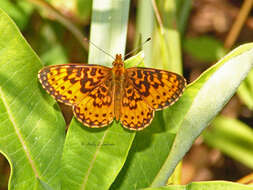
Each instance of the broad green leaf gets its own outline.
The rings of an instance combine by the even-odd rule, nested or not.
[[[183,116],[178,123],[176,136],[171,149],[170,153],[158,174],[152,183],[153,188],[163,185],[165,185],[168,178],[172,173],[178,163],[189,149],[195,140],[211,121],[219,112],[229,100],[236,91],[241,82],[243,81],[252,67],[253,63],[253,43],[249,44],[246,44],[239,47],[226,56],[215,65],[202,74],[199,79],[190,85],[188,87],[180,100],[180,102],[184,103],[184,109],[177,110],[177,114]]]
[[[151,125],[142,131],[137,133],[130,151],[127,161],[124,166],[122,170],[114,183],[110,189],[121,190],[126,190],[130,189],[132,190],[147,187],[149,186],[159,171],[167,156],[169,152],[174,139],[175,135],[167,131],[166,130],[163,123],[161,123],[162,119],[161,111],[160,114],[156,112],[156,116]],[[175,114],[174,117],[178,117]]]
[[[224,181],[207,181],[203,182],[193,182],[189,184],[185,185],[178,185],[168,186],[153,188],[146,188],[142,190],[251,190],[253,187],[252,185],[245,185],[237,183]]]
[[[83,189],[108,189],[116,177],[123,166],[135,135],[135,133],[125,129],[118,123],[114,121],[114,123],[107,127],[99,129],[91,129],[84,126],[74,119],[73,119],[68,130],[63,155],[63,172],[62,189],[70,190]],[[91,25],[90,40],[100,48],[114,56],[118,53],[124,54],[125,47],[129,5],[130,1],[121,0],[119,1],[113,1],[107,0],[102,3],[98,0],[93,0],[93,6],[92,21]],[[90,44],[89,59],[88,63],[106,65],[111,67],[112,58]]]
[[[38,189],[49,190],[53,190],[53,188],[48,185],[48,184],[43,181],[39,179],[37,179],[37,187],[33,189]],[[59,185],[60,187],[60,184]]]
[[[219,116],[213,121],[210,129],[205,131],[203,134],[204,139],[206,143],[213,147],[217,148],[226,154],[239,161],[249,167],[253,169],[253,132],[252,128],[251,128],[245,124],[235,119],[226,118],[226,117]]]
[[[62,189],[100,189],[108,189],[110,185],[114,180],[123,165],[133,139],[133,133],[130,132],[124,129],[115,122],[108,128],[98,129],[92,129],[86,128],[81,124],[75,120],[73,120],[67,134],[63,158],[63,174]]]
[[[57,106],[53,106],[54,102],[48,96],[39,83],[37,77],[38,70],[42,67],[39,59],[24,39],[16,26],[4,12],[0,9],[0,150],[9,161],[11,169],[11,174],[9,184],[9,189],[15,190],[40,189],[44,189],[38,183],[39,179],[55,189],[60,189],[60,182],[59,178],[60,168],[60,162],[64,140],[65,123]]]

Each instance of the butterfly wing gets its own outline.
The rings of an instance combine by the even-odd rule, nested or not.
[[[112,81],[109,77],[108,79],[96,88],[91,91],[79,104],[75,105],[74,104],[73,110],[74,114],[79,121],[85,125],[89,127],[95,128],[102,127],[106,126],[112,122],[114,118],[114,104],[112,90]]]
[[[126,70],[126,78],[130,81],[134,88],[139,94],[143,99],[144,102],[149,105],[152,109],[157,110],[163,109],[171,105],[178,100],[182,93],[185,88],[186,84],[185,78],[175,73],[163,70],[148,68],[137,67],[133,67]]]
[[[139,93],[134,87],[128,79],[124,81],[124,83],[122,91],[121,104],[120,120],[123,126],[131,130],[141,130],[148,126],[151,122],[154,116],[154,112],[152,108],[144,101],[142,96]]]
[[[104,82],[110,75],[111,69],[103,66],[93,65],[69,64],[65,64],[63,65],[57,65],[45,67],[39,71],[38,77],[44,89],[52,96],[58,101],[70,105],[76,104],[79,102],[86,96],[95,88]]]
[[[60,65],[50,66],[46,67],[39,71],[38,77],[44,89],[52,96],[58,101],[72,106],[75,115],[79,121],[86,125],[90,127],[101,127],[106,125],[113,121],[113,102],[110,89],[112,85],[106,81],[111,81],[110,79],[112,75],[111,72],[111,68],[106,67],[97,65],[66,64],[64,65]],[[108,115],[104,116],[104,110],[112,112],[112,116]],[[102,113],[102,119],[95,116],[99,115],[100,118],[100,115]]]

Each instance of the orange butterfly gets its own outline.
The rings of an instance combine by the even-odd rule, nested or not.
[[[58,101],[72,106],[75,117],[86,126],[93,128],[103,127],[109,125],[115,119],[121,122],[124,127],[133,130],[142,130],[150,124],[154,117],[155,110],[160,110],[165,108],[177,101],[185,88],[186,84],[185,78],[175,73],[162,70],[150,68],[136,67],[125,69],[121,54],[117,54],[111,68],[99,65],[91,65],[69,64],[50,66],[44,68],[39,71],[38,77],[44,89]]]

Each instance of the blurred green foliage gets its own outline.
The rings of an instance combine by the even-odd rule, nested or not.
[[[194,58],[199,61],[210,62],[214,62],[218,60],[224,56],[226,52],[221,41],[218,40],[213,37],[209,36],[202,36],[200,37],[193,37],[185,38],[183,42],[183,46],[184,50]]]
[[[5,0],[1,0],[0,3],[0,8],[4,10],[15,22],[17,24],[21,31],[26,29],[27,26],[30,20],[32,14],[34,10],[34,8],[31,4],[26,1],[22,0],[16,1]]]

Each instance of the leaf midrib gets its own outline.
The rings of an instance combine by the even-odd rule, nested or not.
[[[83,190],[85,190],[85,187],[87,183],[90,173],[93,167],[98,154],[100,149],[101,149],[102,145],[104,142],[104,140],[109,130],[106,130],[104,133],[104,134],[98,146],[97,147],[97,148],[92,160],[91,161],[90,167],[89,167],[85,176],[84,177],[83,182],[81,188]]]
[[[34,162],[26,144],[25,141],[22,136],[20,131],[19,130],[14,118],[11,112],[11,110],[8,105],[7,100],[6,100],[4,95],[2,91],[2,89],[0,86],[0,96],[5,107],[9,117],[9,119],[13,126],[19,140],[27,158],[36,177],[39,178],[39,174],[38,170],[37,170]]]

